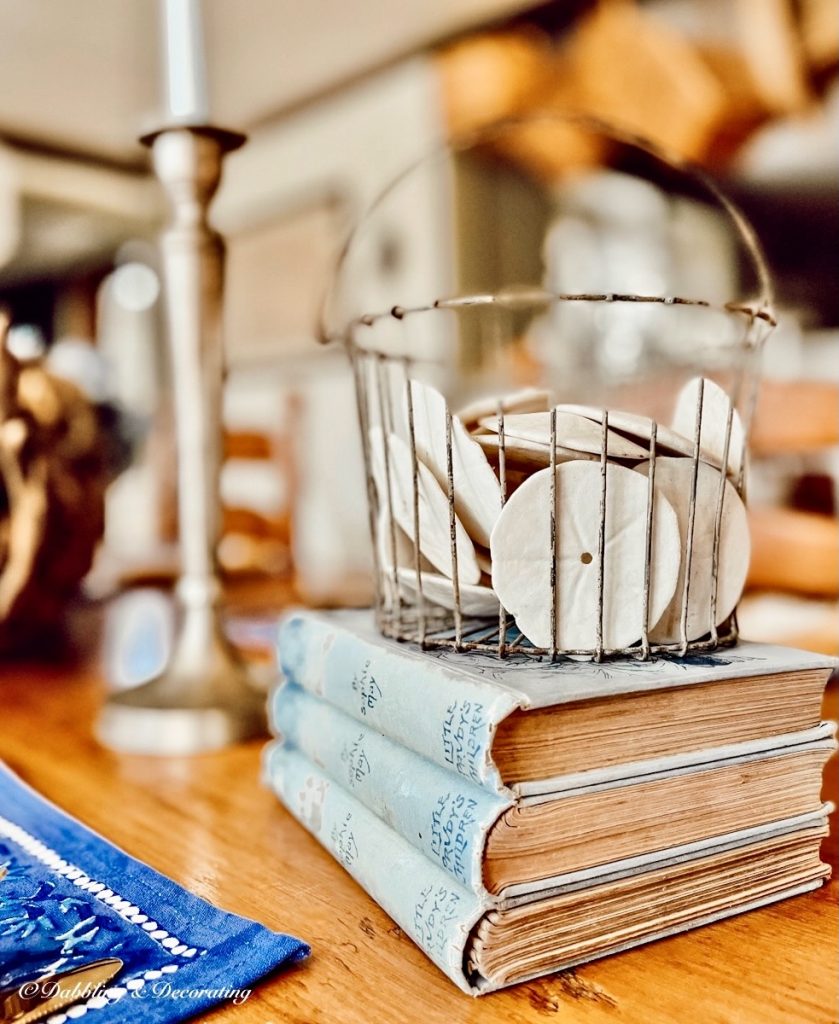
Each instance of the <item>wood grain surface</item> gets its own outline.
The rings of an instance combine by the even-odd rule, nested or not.
[[[213,1011],[207,1019],[249,1024],[422,1022],[428,1024],[559,1022],[566,1024],[684,1024],[698,1020],[705,1024],[831,1024],[836,1021],[837,881],[817,892],[555,976],[476,1000],[461,994],[379,908],[261,786],[258,779],[260,742],[189,760],[164,760],[117,756],[96,746],[90,728],[103,689],[96,669],[22,665],[0,669],[0,756],[33,787],[123,848],[219,906],[305,938],[314,949],[310,961],[261,984],[246,1003]]]

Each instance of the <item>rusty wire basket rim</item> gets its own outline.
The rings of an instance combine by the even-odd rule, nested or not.
[[[356,349],[384,359],[412,359],[418,362],[431,360],[376,348],[361,343],[353,336],[358,328],[374,326],[383,320],[392,319],[400,321],[412,316],[437,311],[454,311],[495,307],[512,312],[529,308],[539,308],[560,303],[646,304],[667,307],[688,307],[741,316],[751,324],[759,321],[767,333],[778,325],[773,311],[765,306],[739,302],[715,303],[702,299],[671,295],[665,296],[628,293],[564,293],[526,286],[514,286],[494,293],[476,293],[440,298],[430,303],[410,306],[395,305],[385,310],[358,315],[348,323],[345,334],[330,340],[344,345],[350,350]],[[753,339],[747,336],[731,347],[759,347],[765,340],[765,333]]]

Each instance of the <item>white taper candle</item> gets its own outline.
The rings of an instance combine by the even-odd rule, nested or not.
[[[164,33],[165,72],[167,113],[172,121],[200,125],[209,123],[209,108],[202,22],[201,0],[160,0]]]

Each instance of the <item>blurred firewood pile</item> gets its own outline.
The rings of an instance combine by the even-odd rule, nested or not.
[[[805,113],[833,79],[839,54],[839,6],[832,0],[731,0],[732,43],[690,38],[633,0],[601,0],[558,40],[532,26],[469,37],[440,51],[438,61],[448,128],[454,134],[471,132],[499,119],[552,111],[587,113],[634,132],[675,153],[716,169],[723,166],[758,127],[779,116]],[[514,138],[502,142],[510,155],[541,177],[550,179],[575,165],[599,163],[602,145],[571,126],[547,122],[525,125]]]
[[[749,578],[750,590],[741,609],[741,627],[749,634],[832,653],[839,653],[839,615],[836,608],[839,595],[839,530],[837,526],[837,478],[839,474],[839,385],[821,381],[782,382],[770,380],[763,382],[752,439],[753,469],[772,470],[780,486],[780,494],[756,496],[751,505],[752,557]]]

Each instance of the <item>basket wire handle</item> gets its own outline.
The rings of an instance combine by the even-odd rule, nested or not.
[[[351,227],[335,259],[318,314],[316,337],[323,344],[346,340],[346,324],[336,331],[329,325],[330,313],[346,262],[362,230],[377,210],[414,171],[449,151],[457,153],[491,141],[506,131],[540,122],[570,124],[643,152],[671,169],[681,173],[708,194],[728,216],[752,262],[758,286],[758,294],[755,305],[732,302],[726,305],[730,310],[750,313],[774,324],[774,290],[764,251],[752,226],[740,209],[720,188],[712,177],[700,167],[636,133],[611,124],[594,116],[578,113],[543,112],[534,115],[509,118],[456,138],[438,142],[406,166],[381,189]],[[404,311],[395,305],[390,312],[399,317]],[[475,296],[484,301],[492,301],[495,296]],[[442,300],[436,300],[426,308],[433,309]],[[620,296],[631,301],[633,296]]]

